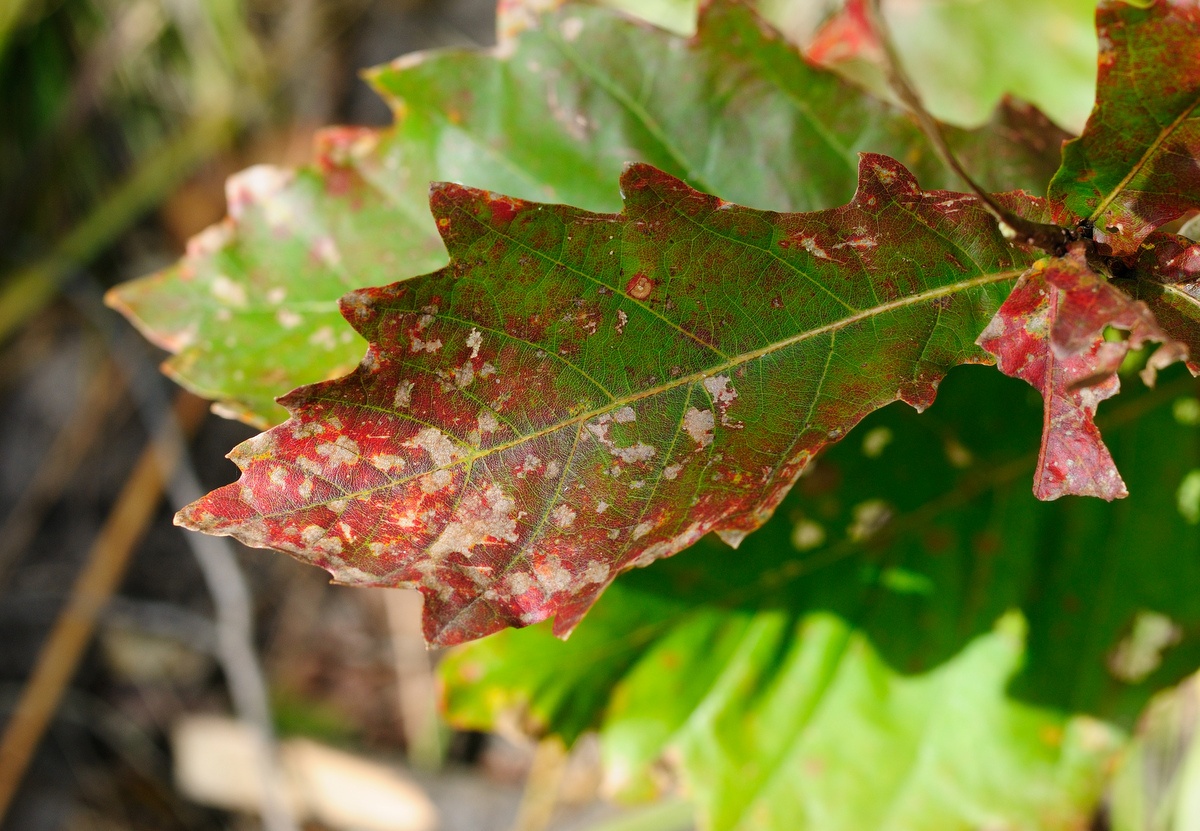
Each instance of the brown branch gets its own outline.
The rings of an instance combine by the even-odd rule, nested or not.
[[[867,19],[879,42],[884,56],[883,67],[889,84],[902,103],[907,107],[930,142],[941,161],[956,174],[978,198],[999,223],[1007,238],[1060,255],[1074,236],[1071,231],[1056,225],[1033,222],[1017,215],[1002,205],[979,185],[961,164],[947,142],[939,124],[925,108],[915,87],[906,73],[880,9],[881,0],[867,0],[864,4]]]

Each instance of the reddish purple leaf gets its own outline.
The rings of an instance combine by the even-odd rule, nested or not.
[[[1164,344],[1149,357],[1142,379],[1152,385],[1157,370],[1187,356],[1187,347],[1164,333],[1145,304],[1128,296],[1088,268],[1082,244],[1078,244],[1064,257],[1046,259],[1034,265],[1022,278],[977,342],[997,357],[1001,372],[1028,381],[1044,398],[1043,434],[1033,491],[1040,500],[1052,500],[1064,495],[1092,495],[1111,501],[1128,493],[1093,420],[1099,403],[1120,391],[1117,371],[1128,352],[1153,341]],[[1126,340],[1105,340],[1105,330],[1110,327],[1127,331]]]
[[[345,316],[370,342],[370,351],[354,375],[294,391],[282,401],[293,418],[232,452],[243,477],[180,512],[181,524],[291,553],[329,570],[338,581],[363,585],[419,585],[425,596],[428,640],[444,645],[556,616],[556,632],[568,632],[620,571],[674,554],[714,530],[733,543],[765,522],[813,454],[846,433],[866,414],[900,398],[923,409],[950,366],[989,359],[973,342],[1033,255],[1007,243],[974,196],[921,190],[906,168],[887,157],[863,154],[856,198],[841,209],[785,215],[739,207],[699,192],[648,165],[630,166],[621,181],[626,207],[619,216],[532,203],[449,184],[434,188],[431,205],[452,258],[449,267],[425,277],[351,294],[342,302]],[[1017,194],[1005,198],[1018,211],[1038,213],[1036,200]]]
[[[1200,0],[1158,0],[1142,10],[1119,0],[1102,0],[1096,15],[1100,48],[1097,103],[1082,135],[1065,146],[1063,163],[1049,190],[1054,221],[1067,226],[1085,218],[1094,225],[1094,239],[1106,252],[1120,257],[1135,254],[1141,242],[1154,230],[1200,205],[1200,84]]]
[[[1136,269],[1137,281],[1130,285],[1131,293],[1148,305],[1162,329],[1174,339],[1187,345],[1190,358],[1187,365],[1193,374],[1200,375],[1200,245],[1185,237],[1159,233],[1152,235],[1142,246]]]

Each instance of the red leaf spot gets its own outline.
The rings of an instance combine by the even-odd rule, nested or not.
[[[493,224],[509,224],[519,211],[520,205],[514,200],[504,197],[495,196],[490,199],[490,206]]]

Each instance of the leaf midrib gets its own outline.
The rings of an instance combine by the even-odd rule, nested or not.
[[[384,484],[352,492],[344,492],[335,498],[310,502],[306,506],[322,505],[341,500],[359,498],[402,485],[434,472],[453,469],[474,463],[478,459],[495,455],[568,427],[583,423],[617,409],[684,386],[701,382],[706,378],[735,369],[740,366],[809,339],[840,330],[873,317],[979,287],[1016,279],[1024,272],[1023,268],[979,275],[865,309],[854,314],[733,357],[723,362],[611,401],[514,439],[469,453],[449,464],[424,470],[407,477],[394,479]],[[345,407],[345,400],[326,396],[314,396],[312,400]],[[286,516],[295,512],[291,509],[279,512],[260,514],[264,519]],[[367,407],[394,415],[394,411],[383,408]]]
[[[1089,221],[1093,223],[1098,222],[1101,216],[1125,190],[1136,176],[1141,173],[1153,156],[1157,155],[1163,143],[1187,120],[1200,104],[1200,94],[1198,94],[1188,106],[1168,125],[1160,130],[1154,140],[1130,170],[1102,201],[1089,217]]]

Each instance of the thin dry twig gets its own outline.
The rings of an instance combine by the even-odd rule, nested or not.
[[[1074,237],[1071,231],[1060,226],[1030,221],[1010,211],[982,188],[966,170],[949,146],[939,124],[926,109],[906,72],[881,12],[881,0],[866,0],[864,6],[868,20],[881,46],[884,58],[883,67],[889,84],[900,100],[910,111],[942,162],[963,180],[970,191],[978,197],[985,207],[1000,224],[1010,238],[1055,254],[1061,254]]]
[[[158,507],[164,483],[181,458],[179,447],[155,438],[143,452],[92,547],[63,608],[39,654],[34,670],[25,686],[0,741],[0,818],[5,814],[32,757],[93,634],[99,616],[124,576],[133,551]],[[184,392],[176,400],[175,413],[183,429],[194,433],[208,411],[204,401]]]
[[[441,768],[444,754],[436,703],[436,685],[430,653],[426,647],[421,625],[422,597],[416,590],[386,589],[383,595],[394,659],[399,719],[409,758],[415,766],[430,770]]]
[[[297,822],[287,798],[284,774],[279,762],[278,744],[272,722],[266,678],[254,647],[254,617],[250,592],[229,539],[188,532],[183,536],[200,568],[213,602],[215,613],[214,629],[218,657],[237,716],[248,725],[258,740],[258,758],[263,784],[262,820],[267,831],[299,831]],[[182,461],[168,480],[167,495],[176,510],[200,498],[205,492],[186,454],[185,435],[182,426],[166,405],[157,371],[150,364],[131,333],[120,336],[113,333],[112,318],[103,306],[100,291],[95,287],[85,294],[73,296],[83,311],[110,340],[110,352],[126,371],[128,386],[148,428],[157,439],[173,449]]]
[[[538,742],[512,831],[545,831],[549,826],[558,803],[561,784],[567,766],[568,752],[562,740],[556,736],[550,736]]]

